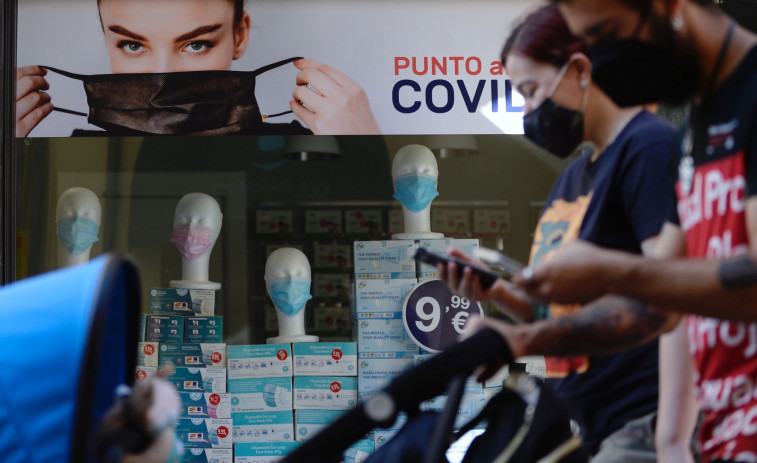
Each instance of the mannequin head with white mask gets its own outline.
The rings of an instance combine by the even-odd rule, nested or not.
[[[92,245],[99,240],[98,233],[101,220],[101,206],[98,197],[89,189],[78,187],[73,187],[63,192],[59,199],[56,210],[56,234],[59,240],[58,253],[58,268],[80,264],[89,261]]]
[[[310,265],[304,253],[294,248],[280,248],[271,253],[266,262],[265,275],[266,289],[276,309],[279,331],[279,336],[267,339],[268,344],[300,342],[315,342],[319,340],[318,336],[306,335],[304,325],[305,305],[312,297],[310,293],[311,277]]]
[[[430,149],[421,145],[413,144],[402,147],[395,155],[392,165],[392,176],[395,192],[394,198],[398,200],[402,206],[404,222],[404,233],[391,235],[393,239],[436,239],[445,238],[442,233],[430,232],[430,208],[432,200],[439,194],[436,190],[438,175],[438,166],[434,155]]]
[[[171,288],[198,289],[208,289],[217,290],[221,288],[221,284],[209,281],[209,262],[212,249],[220,234],[222,223],[222,213],[216,200],[210,195],[203,193],[190,193],[181,198],[175,211],[172,237],[170,241],[175,245],[182,257],[182,279],[170,281]]]

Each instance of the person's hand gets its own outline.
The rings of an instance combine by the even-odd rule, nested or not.
[[[501,320],[490,318],[483,318],[477,315],[473,315],[469,317],[464,330],[461,336],[461,340],[467,339],[476,333],[484,329],[492,329],[498,333],[507,343],[512,353],[513,359],[517,359],[525,355],[524,345],[521,341],[522,337],[521,328],[517,326],[509,324]],[[478,381],[482,382],[494,376],[505,364],[503,359],[496,363],[480,367],[474,374]]]
[[[545,263],[526,268],[514,277],[513,282],[524,289],[530,295],[539,300],[561,303],[584,303],[595,299],[608,293],[613,282],[614,272],[619,264],[611,251],[604,250],[583,240],[576,240],[565,245],[550,259]]]
[[[365,134],[380,134],[381,130],[373,115],[368,99],[363,88],[343,73],[327,65],[308,59],[301,59],[294,62],[295,66],[301,70],[296,77],[297,87],[293,93],[294,98],[290,103],[290,107],[295,115],[301,119],[314,134],[352,135]]]
[[[452,261],[447,264],[441,263],[437,264],[437,273],[440,279],[445,282],[456,294],[479,301],[486,301],[495,296],[494,286],[484,291],[481,286],[480,277],[474,273],[471,267],[476,267],[481,269],[488,270],[486,265],[456,249],[452,249],[448,254],[469,264],[463,268],[462,278],[458,278],[458,265]],[[500,283],[500,279],[495,284]]]
[[[15,137],[26,137],[53,109],[50,95],[43,91],[49,89],[49,85],[44,77],[48,71],[40,66],[33,65],[17,68],[16,96],[16,114]]]

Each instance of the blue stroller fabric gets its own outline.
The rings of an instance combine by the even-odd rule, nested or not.
[[[133,383],[136,359],[139,305],[139,284],[136,269],[128,260],[110,255],[104,255],[86,264],[36,276],[0,288],[0,345],[4,354],[3,367],[0,371],[0,454],[4,463],[89,462],[91,438],[101,418],[112,405],[116,385]]]

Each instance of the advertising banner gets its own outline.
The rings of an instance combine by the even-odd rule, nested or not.
[[[523,99],[511,85],[498,58],[512,24],[535,6],[527,0],[246,0],[19,0],[17,61],[20,77],[16,136],[47,137],[90,135],[195,134],[199,135],[312,133],[319,134],[522,134]]]

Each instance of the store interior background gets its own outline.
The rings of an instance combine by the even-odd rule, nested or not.
[[[181,277],[181,256],[170,242],[175,206],[185,193],[201,192],[213,195],[223,210],[223,229],[211,256],[210,279],[221,283],[220,302],[224,319],[224,338],[228,344],[263,343],[271,331],[271,314],[262,276],[267,255],[278,246],[298,246],[308,255],[314,272],[341,272],[337,269],[320,269],[313,267],[313,249],[316,244],[351,244],[356,240],[387,240],[389,212],[400,208],[392,196],[391,161],[400,147],[416,143],[431,146],[460,146],[460,136],[395,136],[285,137],[197,137],[55,138],[18,140],[17,279],[58,268],[55,211],[59,195],[73,186],[88,188],[99,196],[102,208],[101,240],[92,247],[92,257],[107,251],[130,255],[139,266],[145,307],[148,287],[168,287],[170,281]],[[437,157],[439,170],[438,197],[432,205],[432,220],[437,211],[462,211],[468,216],[469,229],[445,233],[447,237],[472,238],[474,210],[506,210],[510,216],[509,230],[481,238],[481,245],[498,248],[522,262],[528,261],[533,230],[544,199],[560,171],[570,160],[561,161],[530,144],[522,136],[464,136],[466,143],[475,143],[478,152]],[[335,233],[305,234],[306,211],[343,211],[356,209],[381,210],[383,224],[375,234],[345,235],[343,223]],[[293,219],[291,233],[270,233],[256,224],[260,211],[291,210]],[[339,155],[314,155],[306,162],[292,144],[322,145],[326,142],[337,146]],[[308,323],[312,331],[316,312],[334,304],[335,300],[311,301],[308,306]],[[343,333],[329,333],[337,338],[350,336]],[[347,309],[350,301],[340,301]],[[266,332],[266,309],[269,318]]]

